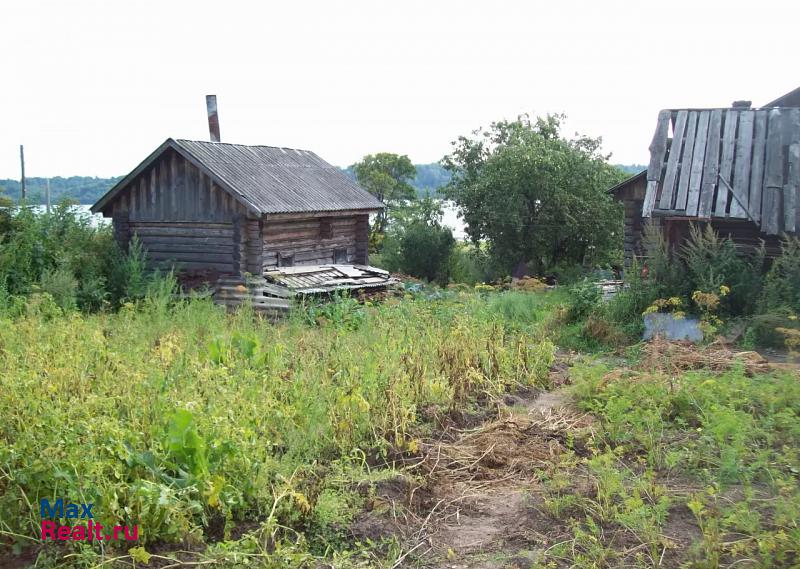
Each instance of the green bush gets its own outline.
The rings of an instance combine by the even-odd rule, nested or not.
[[[345,293],[334,294],[330,299],[308,299],[300,306],[303,319],[310,325],[329,325],[350,330],[356,330],[361,327],[366,317],[366,313],[362,304]]]
[[[552,276],[558,284],[565,285],[571,285],[577,283],[585,277],[585,271],[583,266],[579,264],[560,261],[553,266],[548,272],[548,275],[552,275]]]
[[[146,253],[140,241],[135,235],[128,246],[128,250],[125,254],[121,254],[116,257],[111,268],[110,281],[110,291],[113,297],[120,302],[130,301],[144,298],[148,284],[148,274],[146,268]]]
[[[145,251],[135,236],[126,252],[122,252],[115,242],[109,225],[95,226],[88,214],[76,210],[67,202],[54,208],[51,213],[38,212],[27,208],[0,208],[6,221],[0,225],[0,309],[13,316],[25,311],[21,306],[29,295],[40,291],[47,294],[56,305],[63,310],[97,311],[107,306],[118,306],[125,302],[145,299],[152,287],[165,287],[172,291],[174,284],[160,276],[151,274],[146,270]]]
[[[77,295],[79,283],[70,270],[64,267],[61,267],[53,270],[45,269],[41,277],[40,282],[41,290],[51,296],[55,302],[62,310],[67,311],[74,310],[77,306]]]
[[[777,328],[792,329],[796,329],[800,328],[800,323],[795,319],[791,319],[789,315],[777,313],[768,313],[757,315],[752,317],[748,328],[746,334],[747,339],[757,348],[768,348],[781,349],[785,348],[785,335],[778,331]]]
[[[391,226],[382,243],[381,262],[387,270],[400,272],[432,282],[436,282],[443,286],[449,283],[450,277],[451,254],[455,245],[455,240],[450,229],[441,225],[442,211],[439,203],[431,199],[424,199],[393,211]]]
[[[569,301],[568,320],[574,322],[586,318],[596,309],[602,299],[602,294],[596,283],[584,278],[584,280],[572,286],[568,289]]]
[[[772,310],[788,310],[800,314],[800,238],[786,236],[783,241],[781,247],[781,254],[773,263],[765,279],[763,292],[759,302],[759,308],[764,312]]]
[[[14,208],[5,211],[7,222],[3,224],[0,236],[0,282],[10,295],[27,295],[40,286],[52,296],[63,307],[92,309],[99,307],[105,291],[91,290],[105,282],[115,261],[121,255],[116,246],[109,225],[94,226],[90,215],[77,211],[67,202],[55,207],[51,213],[40,213],[28,208]]]
[[[691,286],[691,292],[697,291],[717,293],[722,285],[730,287],[730,292],[722,301],[720,307],[723,313],[739,315],[752,314],[755,310],[757,300],[761,291],[765,252],[763,245],[753,254],[738,253],[732,239],[722,238],[708,224],[704,230],[691,224],[689,238],[681,250],[681,258],[685,264],[687,272],[687,279]]]
[[[490,282],[496,277],[491,265],[491,260],[484,246],[467,243],[456,243],[452,250],[449,262],[449,270],[450,282],[473,285],[480,282]]]
[[[450,281],[449,266],[451,253],[455,244],[452,232],[449,228],[420,222],[415,222],[407,227],[400,240],[401,270],[406,273],[444,286]]]

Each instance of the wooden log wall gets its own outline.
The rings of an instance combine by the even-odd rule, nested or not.
[[[613,198],[624,205],[624,234],[623,238],[624,256],[624,263],[626,267],[630,266],[634,258],[644,255],[643,244],[643,237],[644,227],[641,213],[646,191],[647,180],[643,177],[617,190]]]
[[[179,269],[195,270],[211,269],[224,273],[234,273],[234,229],[232,223],[223,223],[155,222],[139,221],[129,223],[131,235],[136,235],[146,251],[151,268],[167,268],[174,263]]]
[[[261,275],[263,271],[264,243],[262,237],[262,232],[264,225],[263,220],[251,219],[247,219],[245,223],[244,234],[246,240],[243,252],[246,258],[245,271],[255,275]]]
[[[368,265],[369,263],[368,255],[369,243],[369,215],[361,215],[357,217],[356,230],[356,256],[355,261],[357,264]]]
[[[346,263],[360,263],[366,260],[367,235],[364,231],[367,215],[349,215],[340,217],[331,216],[323,218],[331,224],[331,238],[323,239],[320,234],[321,222],[320,217],[301,217],[271,221],[267,219],[263,224],[262,234],[263,238],[262,264],[265,269],[278,266],[278,256],[294,256],[294,265],[313,265],[334,263],[334,251],[343,248],[346,252]]]

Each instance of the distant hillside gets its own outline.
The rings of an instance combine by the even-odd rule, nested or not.
[[[65,199],[74,200],[83,204],[92,204],[122,178],[120,177],[106,178],[74,176],[69,178],[57,177],[50,178],[51,202],[55,204]],[[26,178],[27,203],[40,204],[45,204],[46,178]],[[20,196],[20,180],[0,179],[0,189],[4,189],[3,195],[10,197],[17,202]]]
[[[637,164],[628,165],[616,164],[615,166],[628,174],[633,175],[637,174],[646,169],[647,169],[647,165],[643,165]]]
[[[51,202],[55,204],[64,199],[74,200],[82,204],[92,204],[123,177],[105,178],[77,176],[67,178],[59,177],[50,178],[51,196]],[[439,188],[447,184],[451,178],[450,173],[437,163],[416,165],[417,174],[411,184],[421,197],[427,194],[436,195]],[[26,178],[26,184],[28,203],[41,204],[45,203],[45,178]],[[5,179],[0,179],[0,193],[18,201],[20,192],[19,180]],[[646,165],[615,165],[620,169],[632,175],[646,169]],[[355,180],[355,176],[352,167],[342,169],[348,176]]]
[[[451,177],[450,173],[437,163],[419,164],[415,165],[416,171],[416,176],[411,182],[411,186],[415,188],[419,196],[423,196],[427,194],[435,195],[438,189],[445,185],[449,182]],[[355,181],[356,177],[352,167],[341,168],[346,175]]]

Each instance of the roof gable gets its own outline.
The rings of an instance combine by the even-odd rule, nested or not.
[[[168,139],[129,174],[91,207],[93,212],[101,211],[142,172],[169,148],[173,149],[208,175],[221,187],[257,215],[280,213],[326,212],[350,210],[378,211],[384,207],[380,201],[350,179],[338,168],[329,164],[310,151],[264,146],[249,146],[233,144]]]
[[[763,107],[800,107],[800,87],[799,87],[781,96],[767,104]]]

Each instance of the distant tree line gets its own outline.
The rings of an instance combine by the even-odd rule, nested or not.
[[[439,195],[439,190],[445,186],[450,182],[452,176],[443,166],[437,163],[432,163],[428,164],[418,164],[414,165],[415,171],[408,179],[408,184],[415,192],[418,197],[424,197],[429,195],[435,197]],[[353,181],[358,181],[354,165],[342,169]]]
[[[122,176],[107,178],[83,176],[57,177],[50,178],[51,202],[55,204],[65,199],[73,200],[82,204],[92,204],[120,180]],[[439,197],[441,189],[450,183],[452,175],[448,170],[438,163],[414,165],[415,173],[408,181],[408,185],[412,188],[418,197]],[[26,179],[27,202],[34,204],[45,204],[46,178],[32,177]],[[17,203],[20,195],[20,183],[18,179],[0,179],[0,192]],[[617,165],[618,168],[627,174],[632,175],[644,170],[646,166],[635,164],[630,165]],[[342,169],[351,179],[358,180],[353,165]]]
[[[91,204],[95,202],[120,180],[123,176],[108,178],[81,176],[50,178],[51,202],[55,204],[65,199],[73,200],[83,204]],[[415,164],[416,171],[409,180],[408,184],[420,198],[428,194],[433,196],[437,195],[438,189],[446,185],[450,180],[451,176],[440,164]],[[45,204],[46,179],[37,177],[26,178],[27,202],[34,204]],[[13,179],[0,179],[0,192],[17,203],[20,196],[20,181]],[[355,172],[352,165],[342,169],[351,179],[356,180]]]
[[[74,176],[66,178],[58,176],[50,179],[51,203],[55,204],[67,199],[76,201],[83,204],[90,204],[96,201],[123,177],[106,178],[79,176]],[[26,178],[26,201],[31,204],[44,204],[46,200],[46,187],[47,179],[39,177]],[[20,180],[0,179],[0,191],[6,196],[17,202],[20,197]]]

